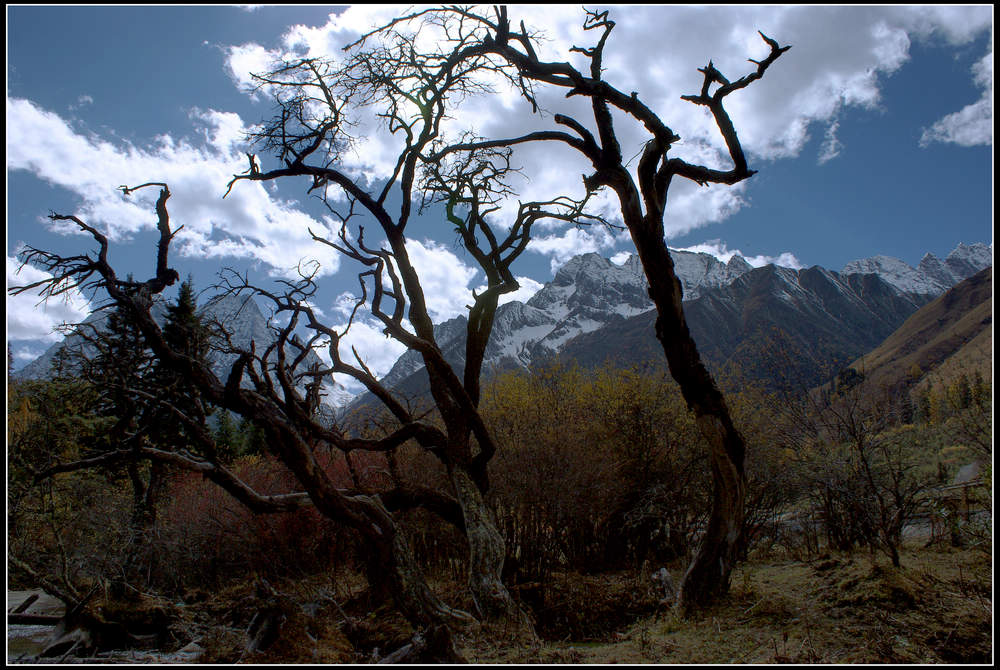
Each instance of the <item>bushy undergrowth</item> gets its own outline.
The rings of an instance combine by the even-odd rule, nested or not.
[[[985,647],[976,614],[988,598],[982,565],[959,578],[923,567],[931,556],[957,550],[989,556],[992,527],[989,466],[982,468],[970,488],[946,489],[959,468],[987,451],[967,436],[984,421],[981,389],[964,401],[959,387],[950,405],[941,400],[930,414],[897,413],[898,406],[866,389],[863,382],[802,404],[735,383],[726,396],[748,442],[747,516],[741,545],[742,557],[759,567],[746,584],[734,577],[733,597],[758,626],[798,617],[808,597],[824,603],[824,616],[854,621],[859,615],[886,632],[899,628],[877,612],[894,612],[922,631],[917,651],[903,649],[888,632],[872,634],[871,653],[840,654],[828,647],[809,651],[816,634],[799,631],[789,640],[777,638],[748,657],[763,660],[835,661],[839,659],[955,660],[980,658]],[[675,383],[660,369],[593,370],[555,365],[541,370],[502,374],[484,387],[482,410],[501,447],[491,466],[488,500],[507,545],[504,579],[532,617],[541,638],[633,645],[639,659],[685,647],[680,641],[644,642],[628,626],[662,608],[649,576],[662,565],[679,574],[696,546],[711,498],[706,449]],[[132,477],[152,482],[150,467],[76,471],[33,482],[32,474],[61,461],[85,456],[104,424],[84,420],[89,396],[72,384],[23,386],[8,398],[9,486],[9,552],[51,582],[82,594],[95,587],[119,600],[154,594],[182,597],[192,608],[212,594],[262,578],[290,584],[337,572],[352,574],[357,584],[342,601],[356,620],[348,642],[332,629],[309,633],[339,640],[338,655],[323,655],[308,635],[271,654],[276,658],[370,660],[376,646],[400,642],[367,620],[365,612],[388,612],[385,602],[365,594],[365,560],[355,535],[307,507],[291,513],[255,515],[202,475],[167,468],[150,523],[138,536]],[[429,510],[403,511],[413,551],[439,589],[459,608],[472,606],[465,588],[467,548],[463,534]],[[335,459],[320,453],[320,466],[338,486],[376,493],[385,489],[387,469],[397,466],[416,482],[448,492],[447,472],[430,453],[406,445],[389,460],[381,455]],[[253,489],[277,495],[296,490],[294,477],[260,445],[243,439],[226,467]],[[808,596],[771,593],[758,581],[776,563],[810,566],[794,588],[813,588]],[[942,634],[937,606],[960,617],[952,635]],[[219,650],[242,636],[238,626],[217,630]],[[32,575],[14,569],[12,586],[35,587]],[[921,528],[919,555],[903,530]],[[871,567],[891,557],[894,550],[902,567]],[[374,416],[362,429],[376,435],[380,425]],[[742,621],[739,612],[724,610],[727,618]],[[338,604],[332,619],[346,622]],[[960,639],[973,651],[957,650]]]

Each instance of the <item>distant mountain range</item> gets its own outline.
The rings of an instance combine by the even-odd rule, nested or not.
[[[704,359],[719,371],[730,364],[745,374],[769,381],[806,386],[816,385],[879,344],[919,308],[970,275],[992,265],[992,247],[984,244],[960,245],[943,261],[928,253],[916,269],[897,259],[881,256],[851,262],[839,273],[816,266],[800,270],[773,265],[754,268],[738,255],[724,263],[706,253],[670,251],[683,286],[687,321]],[[526,367],[557,356],[592,367],[608,361],[623,365],[663,359],[662,349],[654,334],[655,311],[647,293],[647,284],[638,259],[633,255],[621,266],[593,252],[572,258],[528,302],[509,302],[499,307],[486,355],[485,370],[497,371],[514,367]],[[405,352],[382,381],[408,395],[422,394],[428,388],[419,354]],[[460,316],[436,326],[437,339],[446,358],[460,370],[464,364],[465,317]]]
[[[274,339],[274,334],[268,326],[268,322],[253,297],[228,295],[208,301],[198,310],[205,323],[216,322],[223,325],[230,334],[232,342],[239,347],[248,347],[251,341],[256,342],[257,352],[262,352]],[[16,377],[24,379],[41,379],[51,376],[52,362],[59,350],[68,347],[73,348],[82,347],[84,354],[90,356],[95,354],[96,350],[79,336],[72,334],[61,341],[50,346],[43,354],[16,373]],[[207,354],[206,359],[215,374],[224,381],[237,355],[213,349]],[[107,310],[93,312],[84,322],[100,330],[108,315]],[[325,388],[328,399],[340,399],[341,404],[351,397],[343,398],[343,389],[328,383]],[[165,319],[166,307],[163,301],[156,302],[151,311],[156,321],[162,325]],[[304,370],[315,364],[321,364],[319,357],[312,351],[303,363]]]
[[[837,273],[817,266],[800,270],[773,265],[754,268],[738,254],[725,263],[707,253],[671,251],[684,292],[685,310],[692,335],[709,367],[724,371],[728,366],[765,381],[811,386],[827,381],[832,374],[878,346],[914,313],[959,282],[992,265],[992,245],[961,244],[943,261],[928,253],[916,269],[898,259],[882,256],[853,261]],[[647,293],[647,283],[640,264],[634,254],[620,266],[593,252],[572,258],[529,300],[499,306],[483,369],[488,373],[518,367],[526,367],[559,357],[593,367],[609,361],[619,365],[663,360],[662,348],[654,336],[655,311]],[[246,346],[253,339],[259,352],[273,340],[265,318],[254,301],[229,296],[206,306],[205,315],[227,325],[237,345]],[[414,350],[404,353],[381,381],[407,395],[420,395],[428,390],[421,357]],[[466,319],[463,315],[435,326],[438,342],[446,358],[459,370],[463,369]],[[55,345],[17,374],[29,378],[47,376],[55,350],[72,342],[72,337]],[[343,388],[327,386],[325,403],[341,407],[352,401]],[[233,358],[214,352],[210,363],[223,378]],[[106,318],[101,312],[87,321]]]

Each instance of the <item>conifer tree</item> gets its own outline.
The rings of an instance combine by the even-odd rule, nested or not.
[[[195,417],[203,423],[212,412],[202,401],[201,395],[195,386],[174,370],[158,361],[154,368],[153,379],[161,405],[157,411],[154,442],[162,448],[172,450],[188,447],[190,442],[183,425],[177,419],[171,406],[191,417]],[[163,330],[164,338],[173,350],[198,361],[204,361],[209,348],[209,330],[202,322],[194,295],[193,282],[190,276],[181,286],[176,302],[168,305]]]
[[[230,463],[238,455],[243,452],[245,437],[234,420],[230,412],[223,410],[218,413],[214,433],[214,439],[218,456],[223,463]]]

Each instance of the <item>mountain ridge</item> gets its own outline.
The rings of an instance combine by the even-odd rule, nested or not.
[[[981,365],[991,357],[992,331],[992,267],[988,267],[960,282],[913,314],[878,346],[857,359],[850,366],[878,385],[898,385],[917,386],[930,376],[942,377],[946,382],[951,375],[947,368],[956,368],[956,374],[969,371],[964,368],[985,369],[986,377],[991,377],[992,365]]]
[[[958,245],[944,262],[927,253],[919,269],[886,255],[851,262],[839,273],[818,266],[796,269],[770,264],[755,268],[737,254],[724,263],[709,254],[670,250],[681,283],[689,326],[703,356],[717,367],[731,363],[764,371],[765,365],[753,361],[777,346],[768,340],[775,327],[782,329],[787,354],[799,360],[792,368],[801,383],[812,383],[828,372],[824,367],[845,365],[876,346],[916,310],[948,289],[947,281],[960,281],[985,263],[992,266],[992,244]],[[558,354],[592,366],[614,358],[623,363],[662,358],[662,350],[653,336],[655,315],[639,260],[633,254],[620,266],[593,252],[574,257],[558,270],[552,280],[525,302],[512,301],[500,306],[486,354],[485,370],[525,367]],[[404,353],[382,381],[411,395],[422,392],[420,355],[412,351]],[[458,316],[437,327],[435,332],[445,358],[460,370],[464,365],[464,317]]]
[[[817,376],[824,365],[846,364],[872,349],[903,323],[908,316],[958,282],[992,263],[992,244],[959,244],[944,261],[926,253],[917,269],[893,257],[881,255],[848,263],[840,273],[817,266],[799,269],[770,264],[754,268],[738,254],[724,262],[707,253],[670,250],[681,283],[689,326],[705,360],[716,367],[732,363],[766,373],[766,359],[779,346],[773,332],[781,330],[785,356],[796,359],[795,374],[805,379]],[[625,364],[643,359],[660,360],[663,352],[653,335],[655,315],[641,264],[633,253],[620,265],[594,252],[570,258],[528,301],[510,301],[498,307],[493,331],[486,350],[484,371],[527,366],[561,355],[593,366],[611,358]],[[252,338],[259,348],[273,338],[256,300],[229,296],[210,303],[216,319],[234,331],[235,344],[247,346]],[[426,390],[420,354],[407,350],[381,380],[389,387],[414,395]],[[435,335],[445,357],[459,370],[464,368],[465,315],[435,325]],[[44,376],[52,356],[65,342],[56,344],[16,374],[21,377]],[[327,405],[344,406],[353,399],[337,385],[326,385]],[[212,352],[211,366],[223,377],[233,356]],[[320,361],[313,353],[309,362]]]

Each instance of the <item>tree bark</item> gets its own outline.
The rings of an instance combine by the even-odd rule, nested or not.
[[[703,363],[686,323],[682,305],[682,289],[662,233],[662,225],[634,225],[626,219],[649,283],[649,294],[657,309],[656,334],[662,345],[672,375],[678,382],[689,408],[695,413],[697,425],[709,445],[713,480],[713,506],[708,526],[697,551],[679,586],[677,605],[683,612],[708,602],[728,590],[730,574],[736,559],[736,551],[744,514],[746,483],[744,467],[745,443],[733,424],[723,397]]]
[[[478,615],[485,621],[496,624],[515,636],[525,635],[534,636],[533,628],[526,614],[514,600],[501,580],[501,576],[506,550],[505,542],[494,521],[481,492],[468,472],[460,467],[452,467],[450,471],[450,477],[458,502],[462,509],[469,547],[468,583]]]
[[[403,533],[394,528],[387,530],[391,537],[369,538],[370,556],[377,557],[384,567],[387,587],[397,606],[407,619],[417,627],[439,625],[466,625],[472,623],[472,618],[465,612],[449,607],[438,598],[428,586]]]

